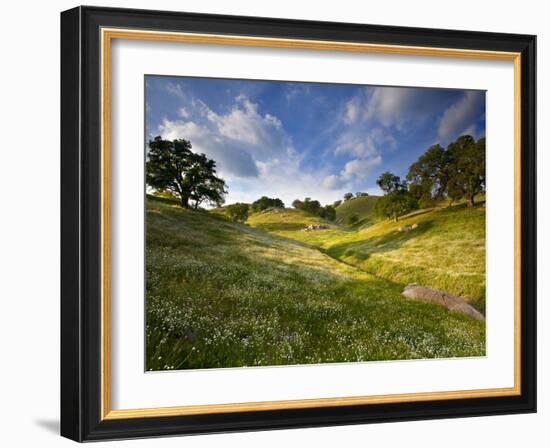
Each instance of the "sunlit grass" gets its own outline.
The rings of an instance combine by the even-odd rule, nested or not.
[[[402,218],[397,222],[387,220],[356,230],[343,226],[332,225],[330,229],[310,232],[304,232],[297,230],[273,230],[276,234],[300,241],[318,248],[334,258],[357,267],[372,274],[402,284],[415,283],[443,290],[449,293],[462,296],[470,300],[472,304],[484,313],[485,307],[485,209],[481,201],[476,207],[466,207],[465,203],[448,207],[444,204],[428,209],[418,210]],[[262,225],[264,220],[276,219],[268,214],[257,216],[249,222],[253,225]],[[399,227],[418,223],[418,228],[408,232],[398,232]]]
[[[274,365],[469,356],[485,354],[485,324],[437,305],[407,300],[401,296],[403,282],[369,274],[368,267],[351,252],[340,256],[346,263],[337,260],[337,246],[359,237],[360,233],[343,230],[335,224],[328,230],[302,232],[303,220],[319,220],[293,211],[265,216],[263,222],[254,214],[249,221],[261,229],[231,222],[204,211],[191,211],[148,197],[146,247],[147,368],[151,370]],[[366,240],[387,234],[380,227],[369,230]],[[294,240],[267,232],[288,233]]]

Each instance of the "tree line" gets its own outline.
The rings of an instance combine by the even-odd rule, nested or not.
[[[250,213],[258,213],[268,209],[285,209],[285,204],[280,198],[271,198],[263,196],[251,204],[239,203],[228,205],[226,209],[228,216],[234,221],[238,221],[243,222],[247,220]],[[336,209],[331,205],[322,206],[319,201],[306,197],[303,201],[298,199],[292,201],[292,207],[298,210],[301,210],[311,215],[317,216],[330,221],[336,221]]]
[[[297,209],[305,212],[309,214],[321,217],[330,221],[336,221],[336,210],[334,206],[330,205],[322,206],[318,200],[313,200],[307,196],[303,201],[297,199],[293,201],[292,206]]]
[[[445,148],[438,144],[429,147],[410,167],[405,180],[390,172],[382,173],[377,180],[378,185],[385,195],[376,202],[375,210],[379,215],[396,220],[401,216],[417,208],[426,206],[435,200],[448,199],[451,203],[464,198],[469,206],[474,206],[476,195],[485,191],[485,137],[475,141],[471,135],[464,135],[459,137]],[[198,209],[202,204],[221,207],[224,203],[227,187],[225,181],[217,175],[215,161],[200,153],[194,153],[190,142],[184,139],[166,140],[158,136],[149,141],[146,165],[146,183],[155,190],[168,193],[178,198],[181,207]],[[237,203],[227,207],[228,215],[235,221],[246,221],[250,212],[260,212],[269,208],[284,208],[285,204],[280,199],[263,196],[251,204]],[[303,200],[297,199],[291,204],[295,208],[331,221],[336,220],[336,209],[343,201],[336,201],[331,205],[322,206],[319,201],[307,197]],[[343,196],[344,203],[356,197],[369,196],[365,192],[348,193]]]
[[[241,222],[247,221],[250,212],[253,212],[257,213],[272,208],[279,208],[284,209],[285,205],[281,199],[277,198],[270,198],[266,196],[263,196],[251,204],[243,203],[237,203],[229,205],[226,208],[227,213],[231,220]]]
[[[375,211],[380,215],[397,221],[399,217],[417,208],[427,206],[435,201],[444,199],[449,200],[449,205],[461,199],[465,200],[468,206],[475,206],[475,197],[485,191],[486,180],[485,173],[485,136],[476,141],[471,135],[464,135],[459,137],[445,148],[438,144],[431,146],[410,166],[406,179],[402,179],[398,176],[390,172],[383,172],[376,181],[378,185],[385,195],[376,202]]]

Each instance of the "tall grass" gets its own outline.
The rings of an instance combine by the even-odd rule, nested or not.
[[[233,223],[204,211],[183,210],[165,201],[147,198],[146,272],[146,326],[147,370],[277,365],[470,356],[485,354],[485,324],[436,305],[406,300],[401,295],[402,283],[368,274],[364,270],[341,262],[306,243],[275,235],[267,231],[292,232],[299,234],[326,232],[302,232],[298,230],[271,230]],[[348,235],[335,226],[328,230],[342,238]],[[281,224],[292,225],[299,215],[291,215]]]
[[[485,309],[485,208],[481,202],[476,207],[468,207],[464,204],[457,204],[449,207],[441,205],[428,209],[418,210],[402,218],[396,223],[389,220],[382,221],[366,227],[355,229],[334,225],[330,229],[312,232],[305,232],[292,230],[275,232],[279,235],[298,240],[320,249],[332,257],[372,274],[400,284],[416,283],[440,289],[452,294],[463,296],[483,313]],[[399,232],[397,228],[418,223],[418,228],[408,232]],[[275,219],[271,217],[257,216],[251,225],[261,225],[262,219]]]

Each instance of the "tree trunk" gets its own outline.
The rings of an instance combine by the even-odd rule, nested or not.
[[[189,197],[187,196],[182,195],[181,197],[181,201],[180,206],[183,208],[189,208]]]
[[[467,201],[467,206],[469,207],[473,207],[475,204],[474,195],[471,195]]]

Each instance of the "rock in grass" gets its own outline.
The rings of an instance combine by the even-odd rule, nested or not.
[[[457,296],[453,296],[442,291],[414,284],[410,284],[405,287],[402,294],[409,299],[422,300],[440,304],[448,308],[449,310],[459,312],[479,320],[485,320],[484,316],[467,302],[465,299]]]
[[[329,228],[327,225],[321,224],[311,224],[302,229],[302,231],[311,231],[328,229]]]
[[[400,232],[407,232],[415,229],[418,228],[418,224],[416,223],[415,223],[411,225],[402,226],[397,229],[399,233]]]

